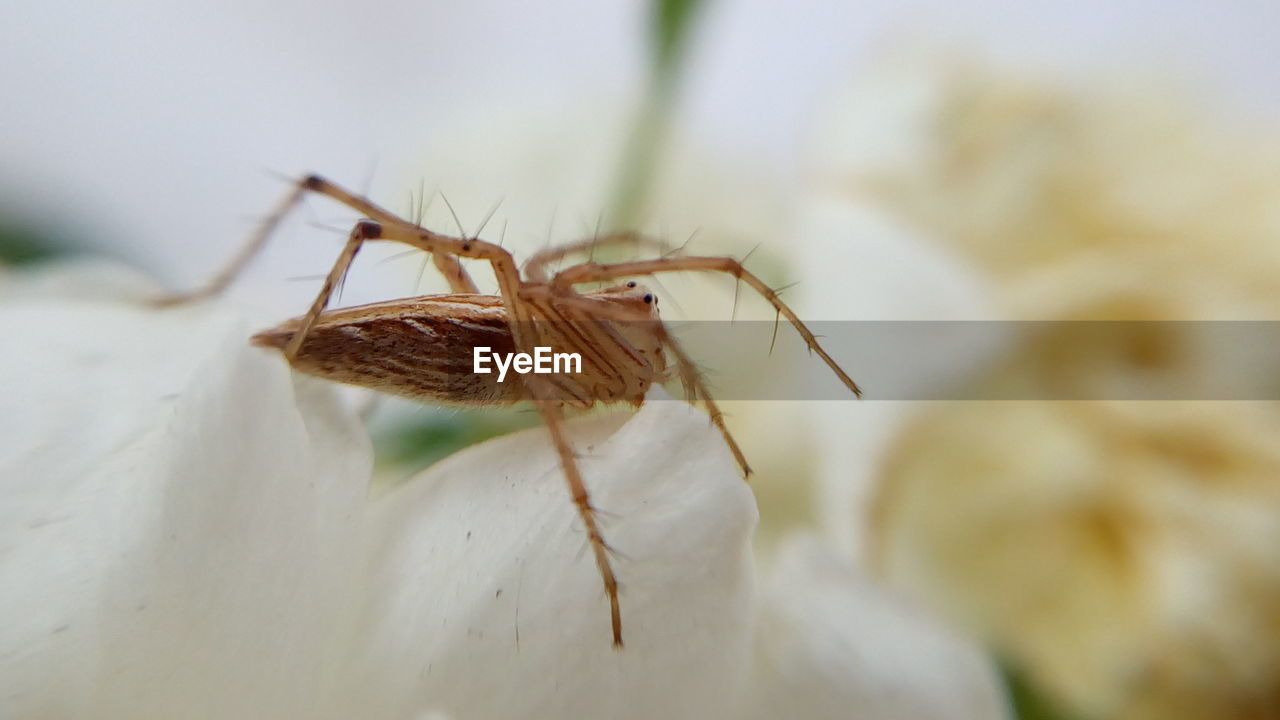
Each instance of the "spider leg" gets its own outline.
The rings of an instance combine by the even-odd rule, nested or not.
[[[701,397],[711,421],[718,429],[743,473],[744,477],[749,477],[752,471],[741,448],[728,429],[722,412],[703,382],[700,372],[675,339],[660,322],[656,326],[656,331],[664,346],[670,350],[678,368],[682,386],[686,389],[686,394],[692,398]]]
[[[442,235],[410,223],[369,201],[317,176],[310,176],[299,182],[299,188],[327,196],[371,218],[359,221],[352,230],[347,242],[325,280],[315,300],[283,352],[291,362],[296,357],[308,334],[326,308],[336,287],[340,284],[363,243],[372,240],[388,240],[400,242],[428,253],[437,258],[447,258],[452,263],[457,263],[459,256],[487,261],[492,267],[511,322],[511,329],[516,346],[522,348],[532,346],[522,335],[528,330],[530,310],[527,304],[518,297],[521,283],[514,260],[508,252],[497,245],[473,238],[459,238]],[[458,264],[459,273],[451,282],[464,280],[470,285],[470,280]],[[453,265],[444,263],[446,269]]]
[[[613,646],[619,649],[623,646],[618,584],[609,556],[609,548],[602,535],[597,520],[598,510],[591,505],[589,493],[583,481],[574,452],[564,432],[564,421],[562,404],[556,400],[539,397],[536,402],[539,411],[543,418],[559,457],[559,462],[574,504],[586,530],[589,543],[609,601]],[[537,392],[535,380],[530,380],[531,390],[535,395],[546,394]],[[523,376],[530,379],[535,376]]]
[[[805,341],[810,350],[819,355],[828,366],[837,376],[856,396],[861,397],[861,389],[821,346],[814,335],[790,307],[780,299],[777,293],[735,259],[723,257],[677,257],[610,264],[584,263],[561,271],[550,281],[554,289],[568,289],[575,284],[607,281],[630,276],[644,276],[670,272],[688,272],[693,271],[718,272],[731,275],[743,281],[763,297],[782,315],[788,319]]]
[[[585,252],[589,252],[601,247],[618,246],[648,247],[661,252],[667,251],[665,244],[634,232],[621,232],[598,236],[594,236],[588,239],[553,247],[546,248],[536,253],[527,260],[523,267],[524,276],[532,283],[546,283],[547,277],[546,267],[570,255]]]
[[[284,349],[285,358],[292,364],[308,334],[326,307],[335,289],[341,282],[365,240],[380,234],[380,228],[376,223],[369,221],[360,221],[353,228],[343,249],[335,263],[326,277],[318,294],[299,326]]]
[[[221,293],[242,273],[263,248],[276,228],[282,220],[305,196],[307,189],[302,181],[297,181],[286,196],[269,215],[265,217],[249,238],[225,266],[202,287],[191,291],[168,294],[155,300],[154,304],[162,306],[176,305],[201,300]]]
[[[225,266],[202,287],[191,291],[167,295],[154,301],[156,305],[166,306],[201,300],[221,293],[242,274],[251,262],[262,250],[283,219],[298,205],[309,191],[325,195],[374,219],[384,223],[407,223],[386,210],[315,175],[298,179],[285,197],[259,225],[250,237]],[[453,293],[477,293],[477,287],[456,256],[445,252],[431,252],[434,263],[447,280]]]
[[[752,471],[741,448],[728,429],[722,412],[710,393],[702,379],[700,371],[660,320],[654,320],[620,308],[606,308],[585,298],[560,296],[556,299],[560,304],[582,308],[588,315],[620,322],[644,323],[656,337],[660,345],[670,350],[675,361],[677,374],[685,391],[686,401],[693,405],[700,397],[705,404],[708,415],[721,434],[744,475],[749,476]]]

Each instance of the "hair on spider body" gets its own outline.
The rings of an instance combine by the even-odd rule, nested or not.
[[[672,272],[709,272],[731,275],[756,291],[791,323],[807,344],[857,397],[860,389],[778,294],[733,258],[682,256],[606,264],[588,261],[549,273],[551,264],[569,256],[612,245],[663,246],[633,232],[615,233],[550,248],[533,255],[521,269],[506,249],[476,237],[452,237],[418,226],[319,176],[304,176],[219,274],[202,290],[161,300],[164,305],[208,296],[224,290],[266,243],[278,222],[310,192],[326,196],[366,216],[356,224],[307,313],[252,336],[253,344],[278,350],[296,370],[426,402],[460,405],[507,405],[523,401],[533,403],[546,424],[574,505],[581,520],[609,602],[613,645],[622,647],[622,625],[618,585],[606,543],[564,427],[564,410],[621,401],[640,406],[651,384],[678,377],[688,401],[700,400],[746,476],[751,470],[697,368],[659,318],[657,297],[634,278]],[[330,310],[327,306],[362,245],[372,241],[394,241],[428,253],[449,284],[450,292]],[[527,355],[544,346],[581,355],[581,373],[520,374],[514,383],[466,370],[468,353],[477,346]],[[481,294],[460,260],[465,258],[488,263],[498,283],[498,294]],[[579,293],[576,285],[601,284],[597,289]]]

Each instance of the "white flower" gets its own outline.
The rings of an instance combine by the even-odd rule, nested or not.
[[[930,626],[890,633],[868,645],[860,630],[874,616],[830,597],[858,598],[862,588],[835,575],[815,584],[795,558],[772,573],[764,606],[757,608],[751,542],[756,506],[713,427],[699,411],[656,394],[637,414],[593,416],[570,424],[622,578],[625,650],[610,648],[607,604],[544,429],[539,428],[467,449],[380,496],[369,498],[370,457],[367,436],[326,383],[292,375],[281,360],[244,342],[255,326],[224,304],[159,310],[109,297],[139,279],[130,275],[64,271],[37,278],[0,279],[0,329],[12,350],[3,356],[0,566],[0,715],[7,717],[367,717],[371,718],[632,717],[736,717],[781,700],[809,718],[830,716],[834,707],[876,718],[904,717],[905,708],[951,707],[956,718],[1000,716],[1002,700],[988,668],[944,639],[929,643],[922,674],[908,662],[873,683],[895,689],[883,698],[865,690],[878,653],[907,658]],[[820,664],[826,669],[797,697],[791,670]]]
[[[764,587],[756,638],[757,660],[747,704],[736,717],[765,719],[791,717],[814,720],[865,717],[885,720],[1002,718],[1009,712],[988,658],[973,644],[944,627],[924,611],[865,576],[814,537],[799,534],[783,543]]]
[[[367,438],[322,382],[299,379],[296,392],[285,364],[244,342],[252,327],[224,308],[204,306],[161,312],[124,304],[25,295],[5,303],[0,324],[15,351],[6,354],[5,450],[0,461],[6,519],[0,607],[5,608],[3,696],[13,715],[283,717],[339,711],[335,716],[403,717],[434,708],[456,717],[561,716],[594,708],[615,714],[640,705],[690,717],[736,691],[746,669],[752,591],[748,541],[756,514],[748,491],[704,420],[682,403],[656,401],[628,422],[588,422],[577,436],[588,477],[609,480],[597,493],[624,583],[625,652],[610,649],[607,606],[552,453],[540,429],[474,448],[379,499],[366,500],[370,463]]]
[[[1277,347],[1269,338],[1239,330],[1245,323],[1171,323],[1111,334],[1076,322],[1050,325],[984,364],[969,383],[979,391],[1103,398],[1100,402],[951,403],[918,408],[856,434],[872,437],[873,469],[849,463],[848,423],[831,432],[833,452],[823,479],[832,524],[868,535],[876,568],[941,614],[984,637],[1043,693],[1086,717],[1189,718],[1265,715],[1274,707],[1280,680],[1277,466],[1275,439],[1280,420],[1271,402],[1131,402],[1126,397],[1274,396]],[[872,200],[902,223],[934,235],[986,276],[1002,316],[1063,321],[1270,319],[1280,307],[1275,285],[1280,199],[1274,132],[1241,133],[1149,91],[1067,90],[1048,81],[953,67],[900,74],[848,103],[837,124],[859,118],[825,144],[839,149],[819,173],[823,189],[852,205]],[[930,302],[951,296],[928,282]],[[867,126],[883,129],[874,145],[866,141]]]
[[[0,524],[0,608],[6,620],[0,632],[0,703],[7,717],[138,717],[281,716],[312,701],[330,629],[339,614],[370,463],[369,447],[359,428],[323,388],[308,387],[295,394],[286,369],[244,348],[244,320],[223,310],[202,307],[162,314],[104,298],[81,284],[78,298],[15,291],[0,308],[0,333],[5,336],[1,469],[4,523]]]

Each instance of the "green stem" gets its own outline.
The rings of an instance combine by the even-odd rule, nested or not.
[[[652,6],[652,60],[649,86],[642,104],[637,113],[621,158],[608,218],[608,228],[613,229],[630,229],[636,227],[647,210],[659,161],[666,143],[672,111],[678,98],[680,73],[686,45],[694,17],[703,0],[655,0]]]

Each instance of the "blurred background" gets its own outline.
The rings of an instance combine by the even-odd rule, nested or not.
[[[639,227],[697,254],[737,254],[774,286],[801,281],[787,296],[807,319],[844,320],[1272,321],[1280,318],[1280,12],[1275,2],[876,2],[724,0],[510,2],[480,1],[85,3],[3,0],[0,46],[0,253],[11,265],[59,255],[107,256],[143,269],[174,290],[207,280],[300,174],[316,171],[430,227],[479,229],[520,255],[610,227]],[[1198,326],[1154,325],[1139,334],[1081,333],[1055,324],[1037,337],[939,353],[919,381],[963,388],[1021,388],[1026,398],[1088,388],[1097,401],[732,403],[732,424],[758,471],[762,558],[776,539],[806,528],[988,648],[1004,669],[1021,718],[1280,718],[1280,420],[1275,391],[1268,325],[1226,345]],[[231,293],[270,325],[305,308],[354,218],[342,207],[309,200]],[[387,477],[399,477],[459,447],[533,421],[528,414],[446,411],[387,402],[373,420]],[[365,252],[343,294],[344,305],[443,289],[417,259],[388,248]],[[735,309],[732,282],[671,278],[660,289],[668,318],[773,318],[759,301]],[[1257,401],[1217,402],[1108,400],[1157,377],[1192,390],[1224,361],[1258,390]],[[742,362],[764,382],[780,373],[824,371],[762,350]]]

